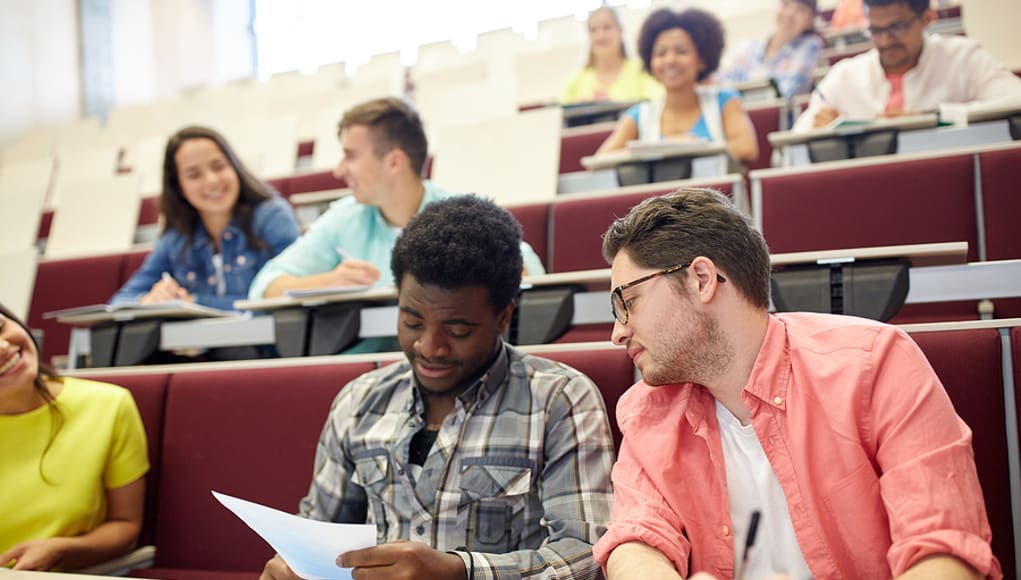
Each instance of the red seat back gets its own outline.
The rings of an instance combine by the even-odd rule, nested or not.
[[[211,489],[293,513],[310,485],[316,443],[335,395],[351,379],[375,367],[368,362],[337,365],[304,366],[177,373],[171,379],[167,398],[156,536],[156,566],[167,568],[258,571],[273,554],[273,550],[243,523],[213,498]]]

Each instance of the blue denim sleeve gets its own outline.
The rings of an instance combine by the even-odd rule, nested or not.
[[[152,286],[160,280],[163,272],[170,272],[174,269],[171,257],[175,251],[179,238],[175,232],[169,230],[161,236],[151,253],[147,256],[142,265],[131,277],[115,294],[110,300],[110,304],[117,304],[136,301],[148,293]]]
[[[263,239],[270,247],[270,257],[276,256],[295,241],[301,233],[293,210],[287,201],[279,197],[274,197],[258,206],[255,213],[254,228],[256,235]]]

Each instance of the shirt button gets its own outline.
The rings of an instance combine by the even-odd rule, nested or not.
[[[196,276],[195,272],[191,271],[186,274],[186,279],[191,282],[195,281],[196,277]]]
[[[232,233],[230,232],[226,232],[223,234],[223,238],[226,240],[231,240],[232,238]]]
[[[237,261],[236,259],[238,265],[244,265],[246,262],[246,257],[242,255],[237,257]]]
[[[419,536],[424,535],[425,531],[425,530],[424,526],[420,525],[418,526],[417,526],[415,531]]]
[[[226,264],[223,268],[225,272],[230,272],[231,270],[231,266],[230,264]]]
[[[398,474],[400,475],[404,475],[405,472],[403,468],[399,468],[398,470]]]
[[[207,280],[210,285],[212,285],[216,283],[216,279],[215,276],[210,276]]]
[[[722,526],[722,530],[723,536],[727,537],[728,536],[730,535],[730,530],[729,526],[725,524],[725,525]]]
[[[777,396],[778,397],[774,397],[773,401],[775,405],[780,405],[783,403],[783,399],[781,397]]]

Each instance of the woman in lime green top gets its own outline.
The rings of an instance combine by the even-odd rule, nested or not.
[[[590,50],[588,60],[584,68],[573,74],[567,83],[561,97],[561,104],[572,104],[593,101],[634,101],[654,99],[663,95],[663,87],[643,70],[641,61],[627,58],[620,21],[615,11],[610,6],[602,6],[591,13],[588,19],[588,27],[590,39]]]
[[[0,304],[0,508],[0,566],[23,570],[77,569],[113,559],[130,551],[137,541],[143,517],[144,483],[148,466],[145,433],[131,394],[122,387],[67,377],[62,378],[40,361],[38,347],[24,324]]]

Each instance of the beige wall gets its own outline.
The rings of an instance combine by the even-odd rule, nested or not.
[[[5,87],[0,93],[0,143],[7,142],[34,126],[66,123],[79,117],[81,98],[78,60],[77,9],[75,0],[0,0],[0,87]]]

